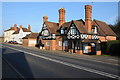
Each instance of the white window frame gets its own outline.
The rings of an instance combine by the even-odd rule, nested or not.
[[[50,42],[48,40],[46,43],[46,46],[50,46]]]
[[[59,46],[62,46],[62,41],[59,41]]]

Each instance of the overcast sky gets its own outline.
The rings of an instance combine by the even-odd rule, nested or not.
[[[19,25],[23,25],[23,27],[27,27],[27,25],[31,25],[31,28],[33,32],[40,32],[42,26],[43,20],[43,16],[46,15],[48,16],[48,20],[52,22],[58,22],[58,9],[61,9],[59,8],[64,7],[66,11],[66,22],[69,21],[73,20],[82,19],[84,20],[85,16],[85,11],[84,6],[87,5],[92,5],[92,19],[96,19],[102,21],[103,21],[109,24],[115,24],[116,20],[117,20],[118,12],[118,3],[116,2],[86,2],[88,3],[84,2],[2,2],[2,24],[3,30],[5,30],[9,28],[15,24],[17,24],[19,28]]]

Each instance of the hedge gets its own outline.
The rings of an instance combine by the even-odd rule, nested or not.
[[[106,52],[107,54],[119,56],[120,52],[120,40],[116,40],[112,41],[107,41],[107,47]]]

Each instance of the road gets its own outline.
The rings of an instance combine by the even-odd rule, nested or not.
[[[13,75],[15,74],[15,78],[17,77],[20,78],[88,78],[95,79],[97,78],[102,79],[100,78],[107,80],[105,79],[112,80],[117,79],[119,78],[118,73],[118,65],[114,65],[105,63],[96,62],[96,61],[80,59],[63,56],[59,55],[51,54],[47,53],[24,48],[22,47],[5,44],[3,44],[2,52],[3,62],[3,78],[10,78],[14,78],[14,76]],[[10,68],[9,70],[6,70],[6,64],[8,63],[9,67],[10,65],[13,71],[12,72],[16,72],[16,73],[11,73],[11,72]],[[11,77],[9,75],[9,73],[13,74]],[[7,71],[7,73],[5,72]],[[17,74],[19,75],[16,75]]]

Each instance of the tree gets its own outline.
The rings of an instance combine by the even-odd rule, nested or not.
[[[119,41],[120,39],[120,21],[119,21],[114,25],[109,25],[113,31],[117,34]]]

